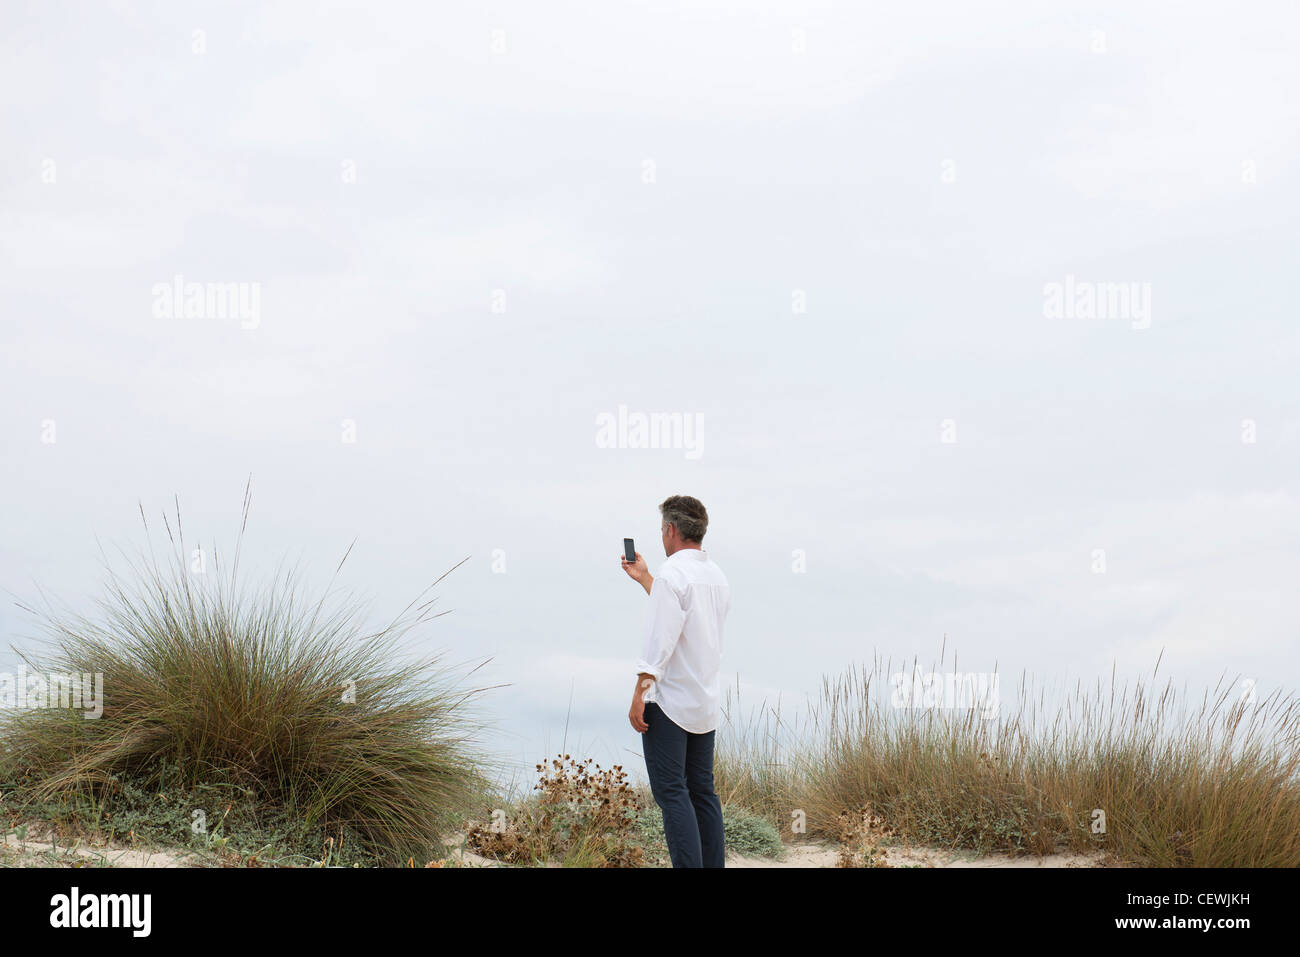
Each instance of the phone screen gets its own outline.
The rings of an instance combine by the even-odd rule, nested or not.
[[[635,563],[636,559],[636,554],[633,539],[625,537],[624,542],[625,555],[626,559],[629,563]]]

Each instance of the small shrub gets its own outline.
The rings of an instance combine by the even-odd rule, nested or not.
[[[727,847],[743,855],[771,858],[781,858],[785,850],[778,830],[772,823],[740,806],[723,805],[724,836]]]
[[[846,811],[839,816],[838,836],[840,845],[838,866],[842,868],[889,868],[884,848],[885,842],[894,837],[895,831],[868,806],[852,812]]]
[[[541,777],[533,789],[541,793],[511,818],[501,818],[486,826],[473,821],[467,831],[466,846],[478,853],[512,863],[532,863],[557,859],[582,866],[639,867],[644,863],[644,853],[635,836],[642,805],[620,764],[604,770],[590,759],[579,762],[564,754],[553,759],[549,765],[536,765]]]
[[[727,848],[745,856],[778,859],[784,855],[785,849],[778,829],[767,819],[739,805],[722,804],[725,843]],[[644,808],[638,819],[637,826],[641,842],[648,856],[658,862],[668,862],[668,857],[661,810],[656,806],[651,804]]]

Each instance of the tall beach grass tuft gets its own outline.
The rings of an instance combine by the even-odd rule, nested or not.
[[[1159,661],[1150,679],[1122,685],[1116,678],[1051,699],[1021,676],[1012,710],[987,721],[980,708],[899,708],[891,700],[888,681],[895,669],[879,661],[824,680],[821,692],[796,716],[783,715],[779,704],[742,712],[738,694],[729,694],[715,775],[722,799],[749,807],[790,833],[833,839],[842,815],[868,811],[886,821],[900,841],[941,847],[1044,855],[1060,850],[1109,852],[1116,861],[1151,866],[1300,867],[1300,701],[1279,691],[1256,696],[1249,686],[1223,682],[1196,698],[1158,681]]]
[[[0,719],[0,778],[28,801],[87,802],[110,809],[119,792],[218,793],[224,787],[363,851],[368,858],[390,864],[442,857],[442,839],[487,792],[489,775],[474,746],[482,726],[471,703],[486,688],[463,688],[463,677],[440,656],[411,662],[398,646],[411,629],[437,616],[428,595],[440,577],[387,626],[368,629],[356,602],[335,600],[331,584],[317,600],[303,600],[299,573],[281,568],[260,589],[246,588],[238,578],[239,547],[228,569],[215,553],[202,575],[188,562],[178,506],[174,522],[163,517],[171,552],[160,562],[152,553],[128,560],[126,572],[109,567],[106,593],[91,617],[29,608],[46,630],[50,648],[42,658],[20,651],[28,671],[43,674],[103,674],[103,712],[97,719],[67,707],[11,710]],[[246,488],[239,541],[242,545],[250,505]],[[206,818],[214,824],[223,808],[206,807]]]

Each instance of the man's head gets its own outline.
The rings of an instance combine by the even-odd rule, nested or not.
[[[669,497],[659,507],[662,517],[661,533],[665,554],[669,556],[682,548],[700,548],[708,523],[708,514],[702,503],[696,498],[678,495]]]

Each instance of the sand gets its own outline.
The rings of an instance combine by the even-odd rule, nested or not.
[[[30,840],[23,842],[11,833],[0,844],[0,866],[51,866],[168,868],[202,866],[206,863],[196,854],[179,850],[152,850],[109,845],[96,846],[77,843],[70,846]],[[1037,868],[1100,867],[1113,865],[1103,852],[1082,853],[1064,852],[1044,856],[1012,856],[1001,853],[977,856],[972,853],[921,847],[889,847],[882,850],[889,867],[987,868],[992,867]],[[782,859],[744,856],[733,851],[728,852],[726,866],[736,868],[836,868],[839,861],[838,846],[825,842],[786,843]],[[448,851],[449,861],[463,867],[498,867],[500,863],[449,843]]]
[[[991,867],[1038,868],[1095,867],[1106,866],[1107,856],[1104,852],[1081,853],[1065,852],[1038,857],[1032,855],[1015,857],[1002,853],[977,856],[973,853],[922,847],[889,847],[882,850],[888,867],[986,868]],[[794,867],[799,868],[838,867],[840,851],[835,844],[811,843],[787,844],[784,858],[777,860],[760,857],[748,857],[728,851],[726,867]]]
[[[94,846],[75,841],[71,846],[31,840],[22,841],[15,835],[9,834],[0,845],[0,865],[34,867],[128,867],[167,868],[197,866],[200,861],[189,852],[130,848],[112,845]]]

